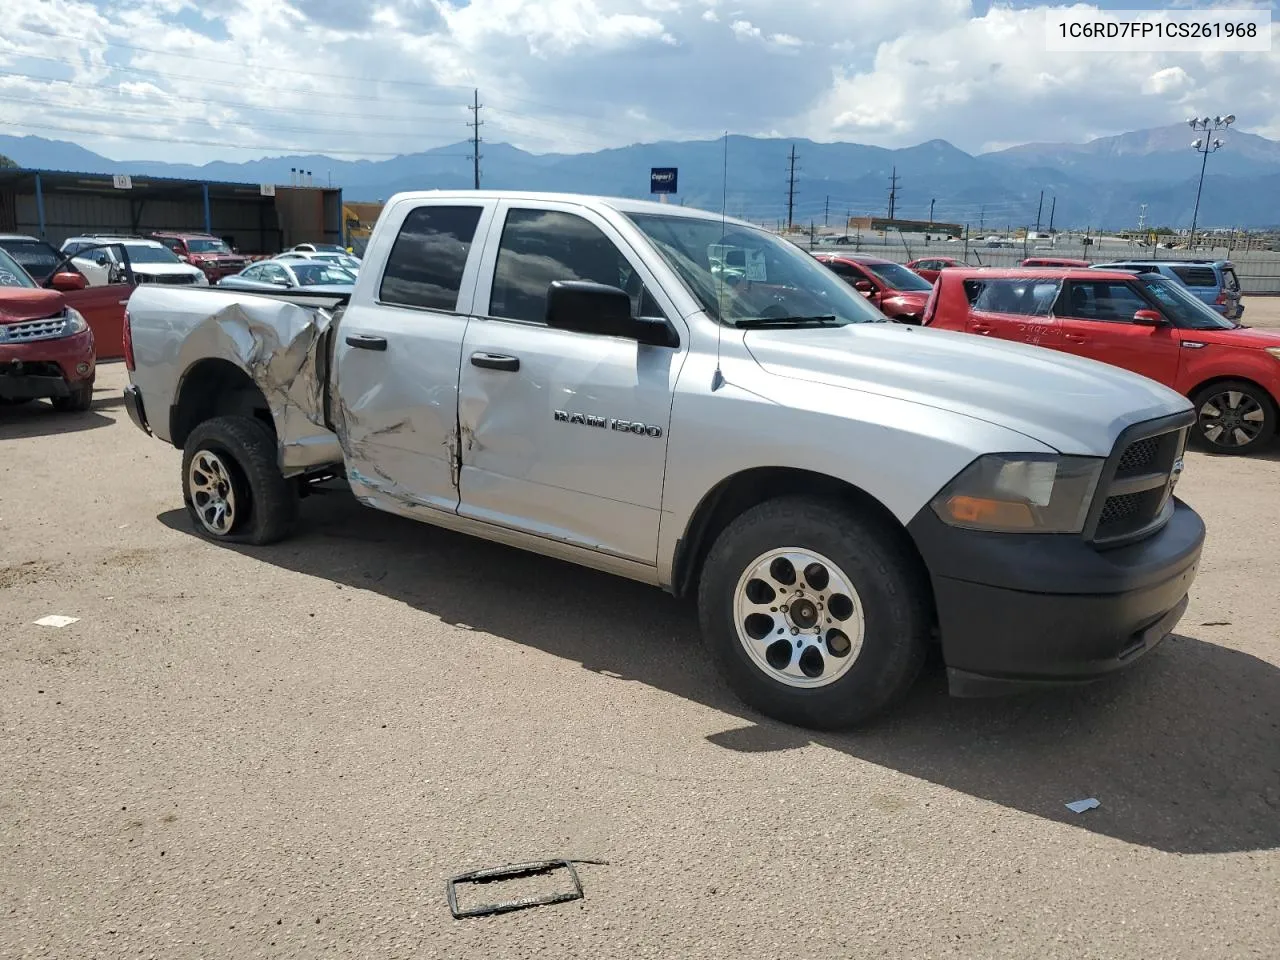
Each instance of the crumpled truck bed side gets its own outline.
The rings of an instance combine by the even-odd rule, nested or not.
[[[148,284],[135,289],[128,306],[136,364],[132,379],[141,392],[154,421],[153,428],[162,439],[170,440],[167,412],[181,393],[183,383],[200,362],[213,359],[227,361],[248,375],[265,396],[278,435],[281,471],[291,476],[315,467],[343,462],[337,435],[325,424],[326,332],[335,321],[337,310],[295,303],[279,297],[218,290],[171,290]]]

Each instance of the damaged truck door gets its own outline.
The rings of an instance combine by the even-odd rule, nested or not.
[[[648,565],[655,565],[671,402],[683,354],[661,308],[648,291],[657,287],[634,252],[604,218],[575,204],[546,200],[505,201],[499,208],[480,270],[480,283],[462,351],[459,418],[462,438],[461,515]],[[548,313],[549,288],[559,281],[587,281],[612,288],[620,326],[598,308],[600,290],[573,303],[575,316],[559,318]],[[642,310],[671,335],[662,345],[637,342],[625,325]]]
[[[340,319],[333,348],[335,373],[332,417],[343,444],[349,481],[356,496],[368,503],[398,512],[421,506],[454,512],[458,505],[458,388],[461,350],[476,281],[477,258],[470,255],[481,243],[495,204],[425,206],[403,203],[390,205],[384,215],[388,222],[366,252],[370,262],[386,257],[386,267],[375,295],[355,298]]]

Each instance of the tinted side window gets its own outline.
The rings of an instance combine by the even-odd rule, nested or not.
[[[1172,270],[1179,279],[1188,286],[1211,287],[1218,287],[1217,274],[1212,267],[1195,267],[1173,266]]]
[[[459,207],[425,206],[411,211],[406,218],[391,250],[380,288],[379,299],[385,303],[451,311],[456,309],[463,274],[482,208],[473,206]]]
[[[978,311],[1026,316],[1048,316],[1061,286],[1058,281],[1019,278],[987,280],[971,303],[973,309]]]
[[[633,309],[638,309],[644,293],[642,280],[632,269],[615,245],[593,224],[579,216],[562,212],[513,209],[508,214],[500,243],[489,309],[490,316],[540,323],[545,322],[547,292],[551,282],[559,280],[585,280],[622,288],[632,295]]]
[[[1088,283],[1079,280],[1070,285],[1065,306],[1058,311],[1068,317],[1117,322],[1131,322],[1136,310],[1150,309],[1150,305],[1134,290],[1127,284],[1112,282],[1098,282]]]

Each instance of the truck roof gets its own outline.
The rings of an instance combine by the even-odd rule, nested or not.
[[[625,214],[655,214],[696,219],[721,221],[721,213],[694,208],[637,199],[579,194],[497,190],[427,190],[402,192],[391,197],[387,206],[402,200],[420,201],[433,200],[463,201],[488,200],[543,201],[575,204],[590,208],[609,208]],[[724,221],[738,226],[759,228],[755,225],[732,217],[723,217]]]

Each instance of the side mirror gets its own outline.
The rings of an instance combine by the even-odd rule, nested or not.
[[[191,262],[190,257],[186,254],[178,254],[178,258],[181,262],[189,264]]]
[[[856,280],[853,285],[856,290],[866,295],[870,295],[874,293],[875,288],[871,282],[862,278],[861,280]]]
[[[1133,321],[1136,325],[1149,326],[1155,327],[1164,325],[1165,321],[1164,317],[1157,311],[1149,309],[1138,309],[1133,316]]]
[[[546,322],[549,327],[604,336],[620,337],[655,346],[676,346],[679,342],[670,326],[662,318],[633,318],[630,295],[617,287],[585,281],[554,281],[549,286],[547,295]]]
[[[87,286],[87,280],[83,275],[68,271],[64,271],[53,274],[49,281],[49,287],[57,291],[66,292],[84,290]]]

